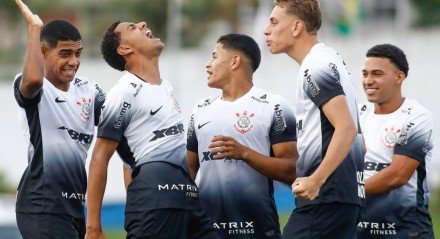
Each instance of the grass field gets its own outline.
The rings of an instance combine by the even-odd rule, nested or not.
[[[434,228],[434,232],[436,237],[440,237],[440,190],[437,190],[437,192],[432,194],[432,198],[430,208],[430,212],[432,217]],[[112,230],[106,231],[107,237],[109,239],[118,239],[125,238],[125,232],[122,228],[118,230]],[[290,212],[279,212],[280,218],[280,224],[281,228],[283,228],[287,222],[289,218],[290,214]]]

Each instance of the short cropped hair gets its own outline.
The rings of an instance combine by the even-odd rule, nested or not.
[[[63,20],[53,20],[48,23],[42,28],[40,36],[40,41],[48,43],[50,47],[56,47],[59,40],[60,41],[81,41],[81,36],[77,28],[73,25],[67,21]]]
[[[117,22],[112,23],[104,35],[101,44],[101,53],[105,61],[112,67],[120,71],[125,71],[126,61],[123,56],[118,53],[117,50],[120,44],[120,33],[116,32],[115,30],[117,26],[122,22],[119,21],[115,21]]]
[[[274,0],[274,4],[281,7],[285,8],[288,14],[296,16],[301,19],[305,23],[307,31],[311,34],[317,34],[321,26],[322,22],[322,14],[317,0]]]
[[[405,76],[408,76],[409,67],[407,59],[405,53],[399,48],[398,47],[391,44],[380,44],[375,46],[368,50],[367,54],[366,52],[366,57],[372,57],[385,58],[389,59],[391,63],[397,67],[397,68],[405,73]]]
[[[261,54],[260,49],[258,45],[254,39],[248,36],[243,34],[238,34],[233,33],[224,35],[219,38],[217,42],[222,44],[225,49],[235,50],[245,55],[251,62],[251,66],[254,73],[258,68],[261,61]]]

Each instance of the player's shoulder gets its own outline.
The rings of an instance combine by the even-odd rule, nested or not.
[[[285,98],[279,95],[265,90],[257,87],[253,87],[252,90],[250,97],[251,99],[252,100],[262,104],[274,105],[279,104],[284,104],[288,101]]]
[[[360,116],[365,115],[371,111],[371,109],[374,109],[374,104],[369,102],[365,102],[365,103],[358,104],[358,112]]]
[[[136,92],[136,90],[140,84],[140,82],[136,80],[138,79],[132,77],[131,74],[125,74],[112,86],[113,87],[109,90],[107,99],[108,98],[113,96],[117,97],[129,95],[134,95]]]
[[[414,99],[406,98],[405,103],[401,109],[402,113],[410,115],[409,116],[410,120],[413,120],[417,119],[422,121],[426,121],[427,120],[432,121],[433,117],[431,112],[425,107],[419,103],[415,100]]]
[[[95,88],[96,84],[96,82],[92,79],[88,77],[84,76],[74,76],[76,77],[72,80],[71,85],[75,86],[73,87],[84,88],[86,87]]]
[[[341,57],[337,51],[330,47],[329,47],[322,43],[315,45],[307,56],[302,65],[302,69],[315,72],[318,71],[323,71],[331,73],[337,68],[341,61]]]

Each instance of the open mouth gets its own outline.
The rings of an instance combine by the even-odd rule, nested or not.
[[[367,94],[373,94],[379,89],[375,88],[366,88],[365,90]]]
[[[76,70],[76,68],[71,68],[73,69],[64,69],[61,71],[71,74],[75,74]]]
[[[145,34],[148,38],[153,39],[155,38],[150,29],[147,29],[145,33]]]

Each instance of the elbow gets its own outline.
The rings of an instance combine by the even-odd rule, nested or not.
[[[357,130],[354,124],[353,123],[351,124],[347,124],[347,125],[344,130],[345,133],[344,134],[347,138],[348,139],[350,140],[350,143],[353,143],[355,139],[357,134]]]
[[[396,174],[392,181],[391,180],[391,185],[390,185],[392,189],[398,188],[408,183],[409,179],[409,178],[404,175],[403,175],[400,173],[396,173]]]
[[[21,89],[29,89],[32,91],[42,88],[44,83],[42,78],[41,77],[37,77],[23,76],[21,83]]]
[[[336,125],[335,130],[335,135],[336,133],[342,136],[346,141],[349,144],[353,143],[356,137],[358,132],[354,124],[354,123],[350,122],[352,123],[345,124],[338,127]]]

